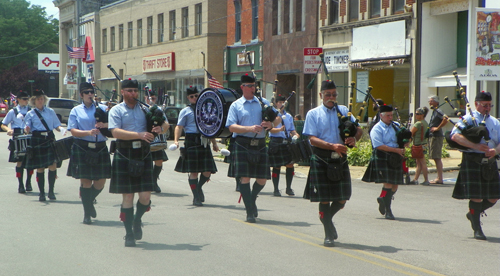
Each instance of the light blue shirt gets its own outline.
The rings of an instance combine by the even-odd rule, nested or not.
[[[198,129],[195,122],[194,112],[190,106],[188,106],[181,110],[179,114],[177,125],[183,126],[185,131],[185,133],[199,133]]]
[[[37,109],[45,121],[50,131],[62,125],[61,124],[55,112],[51,108],[44,106],[42,110],[40,110],[36,107],[31,110],[26,114],[25,118],[25,122],[26,126],[30,127],[30,131],[47,131],[47,130],[44,126],[35,112]]]
[[[68,130],[74,129],[83,130],[90,130],[95,129],[96,120],[94,114],[96,109],[93,103],[88,109],[84,103],[73,108],[70,113],[67,126],[68,126]],[[91,142],[96,142],[96,137],[92,136],[87,136],[83,137],[75,137],[75,139],[79,139]],[[97,137],[97,142],[107,141],[107,138],[100,133],[99,133]],[[104,112],[108,108],[104,105],[98,105]]]
[[[486,126],[489,132],[490,138],[491,139],[488,144],[489,147],[492,148],[496,147],[500,141],[500,123],[495,117],[490,116],[485,120]],[[478,124],[482,122],[485,117],[477,111],[473,111],[474,118]],[[464,116],[470,126],[474,125],[470,114]],[[461,131],[455,126],[450,134],[451,136],[457,133],[461,133]],[[465,129],[465,125],[461,119],[456,123]],[[481,151],[477,151],[471,149],[466,152],[473,152],[482,153]],[[483,144],[487,144],[483,137],[480,143]]]
[[[388,125],[383,122],[384,121],[379,121],[372,129],[370,133],[370,136],[373,148],[376,148],[383,145],[387,145],[387,146],[395,148],[399,147],[398,143],[397,142],[396,131],[393,126],[392,123]]]
[[[281,128],[284,122],[286,131],[288,135],[289,136],[290,136],[290,132],[295,130],[294,124],[293,122],[293,118],[290,114],[285,112],[285,118],[283,121],[283,116],[282,119],[282,123],[281,123],[277,126],[274,128]],[[286,136],[284,131],[281,131],[277,133],[269,133],[270,138],[271,137],[285,138],[288,136]]]
[[[112,129],[117,128],[128,131],[137,132],[145,132],[147,127],[145,114],[141,107],[142,106],[138,103],[132,108],[128,107],[125,102],[123,102],[111,108],[109,114],[108,129]]]
[[[259,101],[255,95],[252,100],[248,100],[243,96],[242,96],[231,104],[226,122],[226,127],[236,124],[242,126],[247,126],[260,125],[262,122],[262,107]],[[233,137],[241,136],[248,137],[265,138],[267,132],[263,130],[255,136],[255,133],[251,132],[241,133],[233,133]],[[271,104],[264,97],[262,99],[264,103],[269,106]]]
[[[310,136],[314,136],[326,142],[336,144],[344,144],[344,140],[343,142],[340,135],[339,124],[339,120],[337,112],[335,107],[331,109],[328,108],[322,104],[321,105],[309,111],[306,115],[306,119],[304,125],[303,131],[303,135]],[[347,116],[348,112],[348,107],[341,105],[336,107],[338,107],[339,111],[343,116]],[[355,122],[355,118],[351,114],[351,121]]]
[[[25,123],[24,118],[29,110],[30,108],[27,106],[22,107],[18,105],[13,109],[10,110],[2,122],[2,124],[7,125],[11,124],[11,129],[20,128],[24,129],[25,127]],[[15,108],[18,112],[18,113],[23,115],[22,119],[18,118],[15,114],[14,110]]]

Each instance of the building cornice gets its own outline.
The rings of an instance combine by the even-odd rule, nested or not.
[[[411,20],[413,13],[409,12],[407,13],[399,14],[370,19],[353,22],[346,23],[342,24],[337,24],[321,27],[319,30],[325,33],[329,32],[333,32],[345,30],[349,30],[354,28],[385,23],[403,20]]]

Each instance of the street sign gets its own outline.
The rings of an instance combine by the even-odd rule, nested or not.
[[[48,71],[46,70],[55,71],[59,71],[59,54],[58,54],[39,53],[38,56],[38,70],[43,71]]]
[[[316,74],[319,68],[320,70],[321,73],[321,69],[319,65],[321,64],[321,59],[319,55],[319,54],[323,53],[323,49],[321,48],[304,48],[304,53],[303,51],[304,59],[304,68],[303,73],[306,74]]]
[[[28,80],[29,83],[34,83],[36,81],[34,80]]]

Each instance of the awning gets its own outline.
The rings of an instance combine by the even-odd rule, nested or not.
[[[458,68],[454,70],[443,73],[432,77],[428,77],[428,86],[431,87],[454,87],[457,85],[455,77],[452,72],[457,70],[458,76],[463,86],[466,86],[467,82],[468,81],[466,71],[467,73],[467,69],[468,68],[464,67],[462,68]]]

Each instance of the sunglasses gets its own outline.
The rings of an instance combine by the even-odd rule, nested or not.
[[[83,94],[87,94],[92,93],[90,94],[95,94],[95,91],[91,90],[87,90],[82,92]]]
[[[251,88],[255,87],[255,84],[243,84],[241,85],[249,88]]]
[[[422,113],[415,113],[415,115],[422,115]]]
[[[193,95],[189,95],[189,99],[190,97],[191,99],[194,98],[198,98],[199,96],[199,94],[195,94]]]

